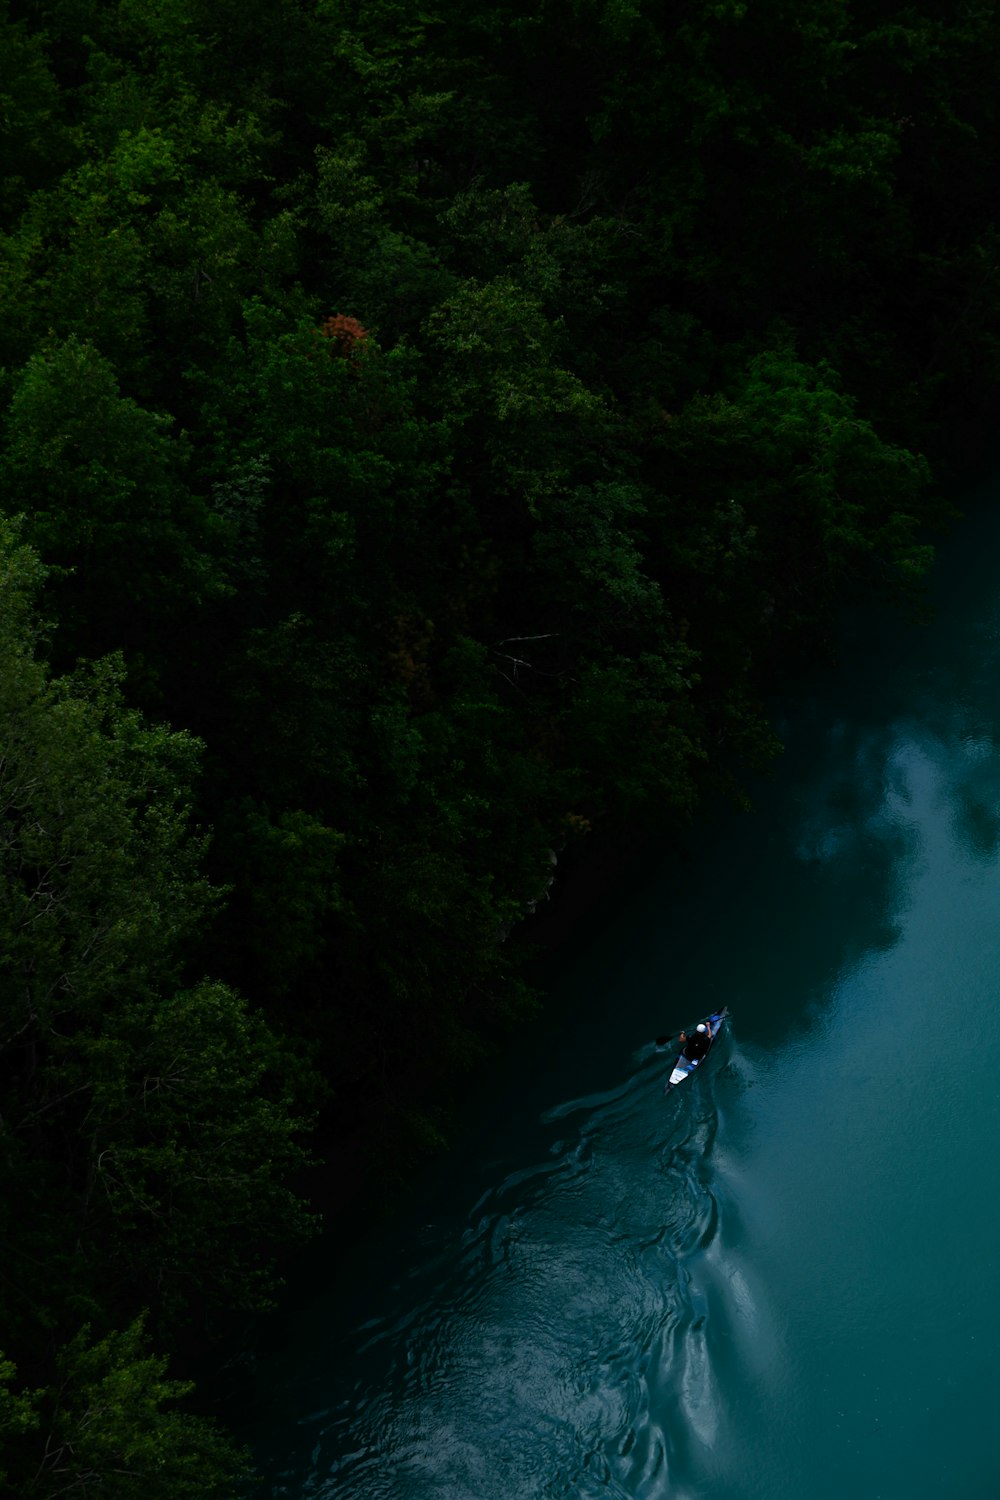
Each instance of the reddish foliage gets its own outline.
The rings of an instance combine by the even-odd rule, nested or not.
[[[368,342],[370,334],[357,319],[340,314],[326,318],[321,326],[322,334],[333,341],[337,352],[345,357],[349,357]]]

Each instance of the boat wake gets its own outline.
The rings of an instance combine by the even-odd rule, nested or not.
[[[683,1093],[683,1108],[662,1099],[662,1060],[649,1054],[618,1087],[556,1104],[541,1116],[535,1160],[517,1165],[479,1196],[462,1225],[431,1226],[412,1246],[411,1272],[397,1288],[384,1291],[382,1310],[351,1333],[351,1350],[337,1350],[336,1367],[355,1371],[352,1387],[314,1413],[309,1468],[270,1472],[270,1495],[381,1500],[536,1500],[540,1497],[680,1497],[715,1443],[721,1410],[713,1376],[714,1341],[741,1337],[753,1322],[754,1296],[722,1246],[730,1207],[717,1164],[721,1092],[733,1094],[738,1082],[714,1069]]]

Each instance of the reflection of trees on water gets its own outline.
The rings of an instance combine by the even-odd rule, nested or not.
[[[776,711],[777,728],[787,747],[770,778],[751,789],[751,813],[724,812],[690,831],[686,861],[673,849],[647,851],[604,904],[594,942],[582,931],[570,951],[557,952],[551,966],[557,975],[572,972],[572,1011],[612,1054],[624,1034],[648,1024],[653,1034],[684,1025],[716,1004],[731,1004],[740,1038],[771,1048],[820,1017],[839,979],[870,957],[887,952],[897,940],[921,854],[921,795],[931,794],[956,849],[980,865],[1000,853],[1000,612],[996,579],[980,561],[997,553],[985,532],[1000,531],[1000,513],[969,528],[968,557],[953,556],[938,591],[931,625],[912,624],[886,610],[855,615],[840,669],[807,677]]]
[[[938,767],[951,807],[951,829],[958,849],[976,862],[992,861],[1000,850],[1000,598],[995,563],[1000,534],[1000,511],[994,506],[970,517],[948,549],[947,567],[938,587],[937,611],[931,628],[909,635],[906,666],[895,689],[901,711],[921,737],[923,748]]]
[[[794,750],[799,773],[785,783],[774,811],[766,804],[758,810],[764,836],[758,835],[743,910],[736,915],[734,940],[745,948],[745,988],[755,997],[754,1032],[758,1041],[772,1046],[790,1029],[798,1030],[818,1016],[840,978],[871,955],[889,950],[899,937],[899,915],[905,906],[908,874],[919,851],[919,835],[905,815],[905,796],[893,781],[893,729],[840,720],[823,729],[821,714]]]
[[[686,861],[673,849],[647,851],[605,902],[595,943],[584,932],[551,962],[556,974],[572,971],[572,1009],[613,1053],[623,1034],[649,1024],[653,1034],[688,1023],[716,1004],[731,1004],[741,1040],[771,1047],[820,1018],[839,979],[872,956],[885,953],[896,943],[922,849],[918,797],[932,786],[957,852],[982,865],[1000,853],[1000,589],[982,559],[997,553],[986,532],[1000,534],[1000,512],[970,525],[965,556],[953,555],[936,591],[935,615],[926,627],[882,609],[853,615],[838,670],[808,676],[776,708],[776,727],[787,748],[769,778],[751,789],[751,813],[724,812],[690,830]]]
[[[950,658],[937,652],[927,667],[924,691],[913,700],[913,723],[920,728],[924,751],[938,767],[943,789],[951,809],[950,826],[958,850],[977,863],[991,862],[1000,851],[1000,642],[994,632],[971,631],[962,634],[961,645]],[[982,649],[973,653],[969,643]]]
[[[938,770],[943,790],[951,807],[951,829],[958,849],[977,863],[993,861],[1000,850],[1000,621],[997,615],[995,580],[984,598],[981,592],[948,602],[947,615],[938,619],[933,631],[917,638],[912,651],[912,665],[903,686],[904,709],[911,732]]]
[[[1000,754],[997,737],[992,735],[988,738],[968,740],[953,747],[950,785],[953,814],[952,826],[956,842],[969,858],[985,863],[992,862],[1000,849]]]
[[[953,559],[932,629],[883,620],[821,695],[793,703],[787,720],[788,750],[774,787],[764,789],[749,820],[740,863],[744,898],[732,901],[731,945],[742,945],[746,954],[746,987],[756,997],[774,989],[775,1002],[762,999],[754,1019],[754,1034],[767,1043],[818,1013],[840,975],[896,942],[909,884],[921,857],[921,797],[929,795],[960,856],[981,865],[1000,855],[1000,616],[996,579],[977,563],[995,550],[984,534],[1000,529],[1000,516],[981,519],[964,544],[968,557]]]
[[[769,1048],[813,1022],[841,976],[871,954],[885,951],[897,941],[909,870],[917,851],[918,835],[898,806],[906,792],[893,781],[894,727],[853,720],[824,701],[797,704],[795,732],[774,779],[755,788],[751,812],[723,814],[695,840],[689,860],[682,864],[673,852],[640,861],[626,879],[609,946],[617,951],[617,981],[625,970],[658,995],[656,1030],[686,1024],[718,1003],[732,1006],[741,1038]],[[577,1005],[591,986],[604,994],[598,1003],[607,1011],[608,972],[581,974],[574,990]],[[609,1031],[623,1024],[622,1006],[606,1019]]]

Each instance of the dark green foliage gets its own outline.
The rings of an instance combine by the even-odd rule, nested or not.
[[[11,21],[5,4],[0,22],[0,159],[4,162],[0,207],[5,218],[23,208],[31,192],[60,170],[68,156],[68,133],[62,123],[60,92],[47,60],[44,38],[31,30],[24,20]]]
[[[22,1500],[51,1500],[68,1493],[122,1500],[141,1495],[157,1500],[218,1500],[231,1495],[251,1476],[246,1458],[210,1423],[171,1406],[191,1392],[190,1383],[168,1379],[165,1359],[150,1353],[141,1319],[123,1330],[96,1341],[87,1325],[59,1352],[55,1382],[50,1388],[18,1393],[0,1388],[0,1434],[10,1467],[1,1477]],[[0,1380],[12,1379],[15,1367],[0,1358]]]
[[[150,412],[120,392],[111,364],[92,347],[74,337],[44,346],[16,377],[7,422],[3,469],[5,494],[12,511],[24,514],[26,536],[56,572],[61,655],[94,654],[125,646],[135,653],[148,652],[152,620],[162,629],[219,587],[205,552],[209,519],[184,485],[185,444],[171,434],[172,418]]]
[[[991,8],[777,0],[667,8],[647,0],[545,0],[534,6],[369,3],[35,0],[0,17],[0,484],[21,540],[5,532],[0,689],[4,806],[0,1067],[7,1350],[24,1383],[0,1365],[0,1420],[18,1453],[69,1451],[71,1426],[113,1370],[138,1372],[87,1464],[135,1450],[139,1490],[191,1494],[198,1441],[171,1426],[172,1390],[132,1322],[146,1304],[153,1336],[190,1303],[244,1306],[267,1296],[266,1242],[306,1224],[284,1184],[301,1159],[290,1080],[316,1091],[298,1050],[315,1055],[333,1089],[323,1128],[388,1135],[408,1115],[413,1149],[440,1138],[440,1114],[405,1090],[479,1054],[484,1024],[523,1010],[522,921],[595,826],[627,823],[671,835],[719,791],[736,798],[778,748],[762,704],[777,672],[820,648],[845,597],[917,598],[942,487],[989,427],[999,376],[997,18]],[[177,1462],[154,1487],[146,1435],[177,1430]],[[38,588],[52,629],[38,637],[28,598]],[[58,1366],[76,1394],[56,1400]]]
[[[122,702],[120,665],[109,659],[67,678],[52,679],[34,655],[37,634],[30,602],[41,576],[35,557],[4,522],[0,539],[0,1200],[0,1318],[6,1351],[42,1382],[59,1366],[58,1394],[4,1394],[1,1423],[25,1457],[20,1494],[55,1495],[76,1484],[102,1494],[133,1493],[141,1473],[165,1495],[193,1493],[200,1464],[227,1445],[191,1417],[158,1415],[159,1401],[185,1392],[162,1378],[166,1359],[138,1355],[138,1331],[117,1335],[114,1323],[149,1305],[158,1335],[171,1337],[192,1305],[260,1306],[271,1284],[268,1247],[308,1229],[308,1215],[284,1182],[307,1161],[295,1137],[304,1127],[293,1098],[294,1063],[260,1016],[222,983],[182,984],[184,955],[215,899],[200,869],[205,841],[190,831],[191,787],[200,748],[188,734],[149,724]],[[102,1330],[102,1341],[88,1353],[76,1332],[84,1318]]]

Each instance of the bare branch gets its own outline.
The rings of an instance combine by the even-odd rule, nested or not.
[[[535,635],[522,635],[505,638],[495,643],[497,647],[512,643],[527,641],[533,641],[554,638],[561,634],[557,632],[549,632]]]

